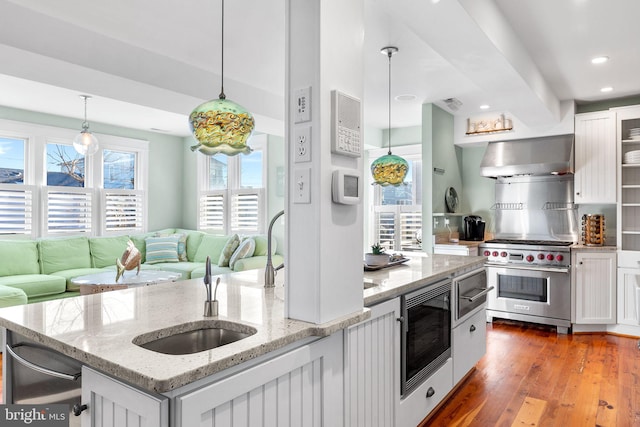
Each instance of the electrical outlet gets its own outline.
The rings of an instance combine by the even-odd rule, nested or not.
[[[299,204],[311,203],[310,190],[310,176],[311,168],[309,167],[294,169],[294,186],[293,195],[294,203]]]
[[[299,123],[306,122],[311,120],[311,87],[304,87],[306,88],[297,89],[295,92],[295,107],[295,116],[294,123]]]
[[[294,162],[297,163],[303,162],[307,162],[311,161],[311,126],[303,126],[301,127],[296,127],[294,130]]]

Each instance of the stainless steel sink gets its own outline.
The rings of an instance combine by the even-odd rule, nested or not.
[[[256,333],[256,329],[248,326],[232,322],[222,321],[203,321],[178,326],[161,330],[138,336],[133,339],[134,344],[149,350],[165,354],[178,355],[191,354],[212,349],[218,347],[229,344],[248,337]]]

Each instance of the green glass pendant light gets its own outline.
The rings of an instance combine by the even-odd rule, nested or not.
[[[221,25],[222,32],[221,53],[222,58],[221,65],[221,91],[218,99],[208,101],[196,107],[189,116],[189,122],[191,130],[198,143],[190,148],[193,152],[197,150],[206,155],[212,156],[219,153],[229,156],[233,156],[240,153],[249,154],[253,150],[246,144],[255,126],[254,117],[245,108],[230,100],[226,99],[224,92],[224,0],[220,0],[222,4]]]
[[[391,149],[391,59],[392,55],[398,52],[398,47],[388,46],[381,49],[381,53],[387,54],[389,62],[389,96],[388,100],[389,104],[388,150],[388,154],[382,156],[375,160],[371,165],[371,171],[374,183],[383,186],[387,186],[391,185],[395,186],[404,185],[409,166],[407,161],[401,157],[392,154]]]

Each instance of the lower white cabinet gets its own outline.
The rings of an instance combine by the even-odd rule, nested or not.
[[[400,307],[399,297],[371,307],[371,318],[345,330],[345,427],[382,427],[395,425],[396,403],[400,394],[399,372],[400,326],[398,322]]]
[[[82,402],[88,407],[81,413],[81,426],[86,427],[140,427],[144,426],[165,427],[169,426],[169,399],[163,396],[152,395],[139,390],[83,365],[82,370]]]
[[[295,427],[343,426],[342,363],[342,333],[336,333],[331,336],[293,350],[275,358],[194,391],[175,397],[176,416],[175,425],[183,427],[210,426]]]
[[[639,306],[640,308],[640,269],[636,268],[619,268],[618,271],[618,324],[634,326],[640,325]]]
[[[484,355],[486,351],[486,310],[483,308],[461,323],[456,326],[453,330],[452,346],[453,360],[453,385],[457,384],[476,364]]]
[[[617,320],[616,309],[617,304],[616,291],[616,255],[615,251],[577,250],[572,253],[573,261],[572,276],[574,287],[574,309],[573,324],[615,324]]]

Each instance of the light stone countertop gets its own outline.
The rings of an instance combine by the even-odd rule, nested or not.
[[[364,306],[370,306],[415,290],[428,284],[454,275],[454,273],[458,275],[474,269],[483,267],[487,258],[482,256],[466,256],[431,254],[427,256],[410,257],[408,262],[384,269],[373,271],[365,271],[364,276],[365,285],[364,296]]]
[[[202,279],[160,284],[55,300],[0,309],[0,325],[73,358],[89,366],[150,391],[161,393],[175,389],[309,337],[323,337],[369,318],[371,313],[365,308],[350,315],[320,325],[284,318],[284,299],[283,274],[277,275],[276,288],[266,289],[262,287],[264,270],[251,270],[221,276],[221,282],[217,292],[219,303],[219,318],[203,318],[206,293]],[[144,349],[131,342],[136,336],[182,325],[216,320],[236,322],[257,329],[257,333],[244,339],[211,350],[185,355],[168,355]]]
[[[89,366],[150,391],[160,393],[168,392],[175,389],[309,337],[324,337],[369,318],[371,312],[365,308],[350,315],[320,325],[284,318],[284,288],[282,284],[283,274],[276,276],[276,288],[266,289],[262,286],[263,270],[250,270],[222,276],[217,295],[219,302],[219,318],[206,318],[202,316],[206,291],[201,279],[155,285],[55,300],[0,309],[0,325],[73,358]],[[443,278],[482,267],[487,258],[449,255],[430,255],[412,258],[407,263],[364,274],[364,281],[373,287],[364,290],[364,305],[369,306],[398,296]],[[188,355],[168,355],[147,350],[132,343],[136,336],[154,334],[159,335],[163,329],[188,326],[205,321],[212,322],[217,320],[236,322],[256,329],[257,333],[244,339],[210,350]]]
[[[571,249],[577,251],[616,251],[618,247],[611,245],[586,245],[579,243],[571,246]]]

